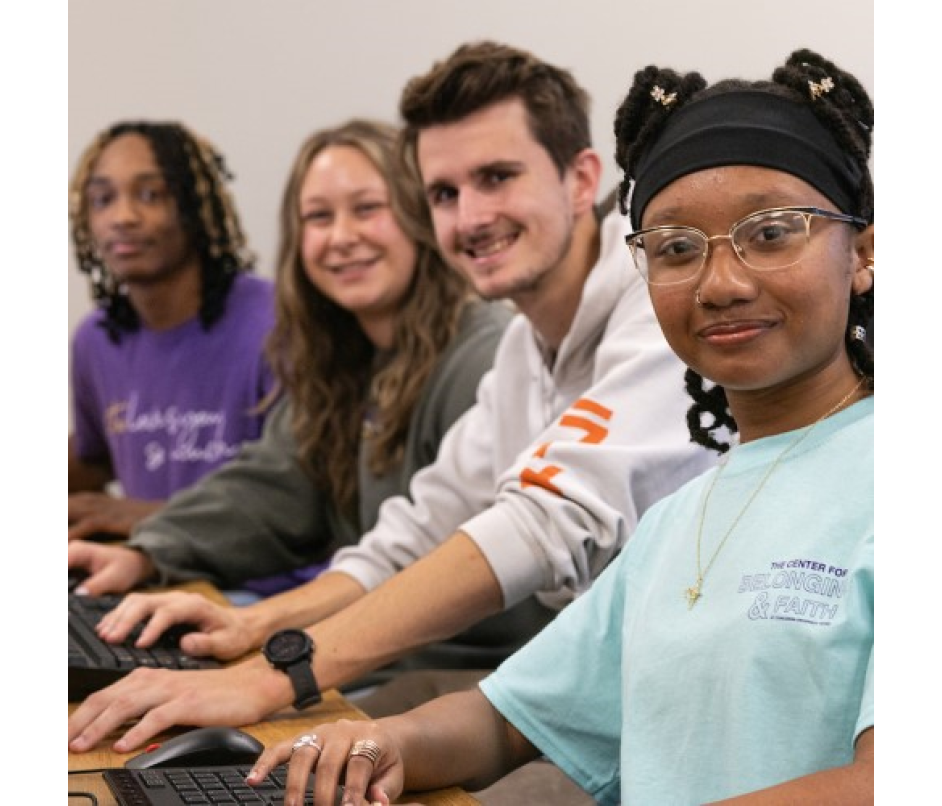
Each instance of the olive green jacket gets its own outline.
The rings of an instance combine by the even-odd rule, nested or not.
[[[353,543],[376,523],[380,504],[393,495],[408,495],[408,485],[415,472],[434,461],[442,438],[454,421],[473,405],[479,380],[491,367],[498,342],[513,313],[505,303],[474,302],[466,308],[457,334],[430,375],[413,414],[401,464],[380,477],[371,474],[361,454],[359,484],[359,523],[343,516],[330,498],[315,487],[299,461],[297,445],[291,426],[291,403],[283,397],[268,415],[261,439],[247,443],[232,460],[191,487],[173,496],[160,511],[140,523],[127,543],[145,552],[156,565],[162,583],[205,578],[224,590],[238,587],[249,579],[285,572],[328,560],[339,547]]]

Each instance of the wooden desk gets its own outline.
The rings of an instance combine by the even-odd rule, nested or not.
[[[300,713],[292,709],[280,712],[267,721],[241,728],[267,746],[306,731],[316,723],[343,719],[363,719],[367,716],[335,690],[325,691],[323,702]],[[143,747],[127,755],[114,752],[109,748],[121,733],[115,733],[93,750],[80,754],[69,752],[69,770],[97,769],[123,766],[127,759],[143,750]],[[402,797],[399,802],[426,804],[430,806],[478,806],[480,802],[457,787],[424,793],[410,793]],[[85,791],[95,793],[100,806],[117,806],[100,773],[86,775],[74,774],[69,776],[69,791]],[[221,597],[212,587],[196,583],[180,587],[205,593],[218,601]],[[154,741],[160,741],[186,731],[186,728],[175,728],[156,737]],[[88,806],[89,800],[83,797],[69,797],[69,806]],[[68,709],[70,715],[78,704],[70,703]]]

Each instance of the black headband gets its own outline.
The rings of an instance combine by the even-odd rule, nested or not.
[[[819,190],[844,213],[857,215],[858,191],[862,177],[860,169],[806,104],[758,90],[742,90],[719,94],[689,103],[671,116],[660,136],[642,156],[635,171],[635,182],[631,200],[631,222],[638,228],[644,210],[654,195],[678,178],[703,169],[727,165],[751,165],[771,168],[795,175]]]

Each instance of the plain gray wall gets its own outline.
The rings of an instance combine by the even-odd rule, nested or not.
[[[367,0],[358,3],[294,0],[97,0],[72,5],[69,21],[69,172],[94,134],[119,118],[180,119],[213,141],[225,156],[236,178],[231,186],[262,275],[271,275],[276,245],[276,220],[282,185],[300,142],[312,131],[358,114],[395,120],[399,91],[409,78],[424,71],[463,41],[487,37],[525,48],[571,71],[593,97],[592,123],[595,143],[605,159],[604,190],[616,184],[612,118],[636,70],[650,63],[700,71],[711,81],[730,76],[765,78],[797,47],[811,47],[855,74],[872,94],[874,83],[874,8],[870,0],[677,0],[670,2],[631,0]],[[69,335],[91,306],[86,278],[78,272],[69,251]]]

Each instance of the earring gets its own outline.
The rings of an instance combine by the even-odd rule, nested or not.
[[[698,287],[695,292],[695,300],[696,304],[700,307],[704,307],[701,299],[700,290]]]
[[[866,342],[867,329],[860,325],[855,325],[850,328],[849,334],[852,341]]]
[[[874,271],[874,258],[866,258],[865,268],[868,269],[873,275]]]

